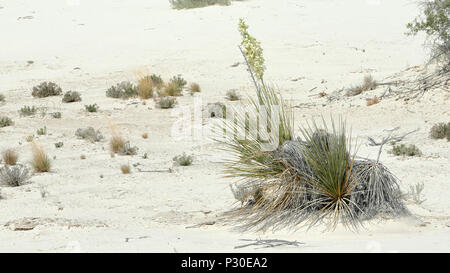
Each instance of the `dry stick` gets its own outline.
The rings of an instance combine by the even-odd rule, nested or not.
[[[387,143],[391,141],[399,142],[399,141],[403,140],[406,136],[415,132],[419,130],[419,128],[416,129],[401,136],[397,137],[392,137],[392,133],[400,128],[401,127],[396,127],[396,128],[388,130],[384,130],[390,132],[388,136],[382,139],[382,141],[378,143],[372,138],[370,137],[368,137],[369,142],[369,146],[380,146],[380,148],[378,152],[377,161],[376,161],[378,164],[382,150],[383,146]]]
[[[292,241],[273,239],[269,239],[265,240],[257,239],[253,240],[249,239],[241,239],[241,241],[255,241],[255,242],[248,244],[237,246],[234,247],[234,249],[247,247],[252,245],[256,246],[261,245],[262,247],[260,248],[276,247],[284,245],[290,246],[298,246],[301,244],[305,244],[296,241]]]
[[[172,171],[172,169],[168,168],[170,169],[164,170],[142,170],[139,168],[136,169],[140,172],[167,172],[171,173]]]

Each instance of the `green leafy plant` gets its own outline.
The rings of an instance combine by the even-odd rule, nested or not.
[[[51,96],[57,96],[61,94],[62,93],[62,89],[55,83],[51,82],[42,82],[42,83],[34,87],[33,88],[32,92],[32,96],[35,97],[41,98]]]
[[[38,109],[34,106],[30,107],[31,106],[23,106],[19,111],[20,115],[23,116],[31,116],[36,114]]]
[[[0,116],[0,128],[13,125],[13,121],[8,117],[2,116]]]
[[[177,164],[181,166],[188,166],[192,164],[194,160],[193,156],[189,155],[186,155],[186,154],[184,151],[183,154],[178,156],[175,156],[173,159],[173,161]]]
[[[97,112],[99,108],[100,107],[96,104],[93,104],[89,105],[85,105],[85,108],[87,112]]]
[[[407,27],[409,31],[407,35],[415,35],[420,32],[424,32],[428,36],[428,40],[431,47],[431,60],[443,64],[443,70],[448,72],[450,68],[450,1],[446,0],[433,0],[431,1],[420,1],[423,13],[412,22],[408,23]]]
[[[395,155],[398,156],[419,156],[422,154],[420,150],[413,144],[411,144],[407,146],[405,144],[401,144],[399,145],[394,145],[394,146],[391,152]]]

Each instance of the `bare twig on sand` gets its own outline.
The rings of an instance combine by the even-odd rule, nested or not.
[[[301,243],[296,241],[291,241],[275,239],[268,239],[264,240],[260,239],[240,239],[240,241],[243,241],[252,242],[252,243],[236,246],[233,248],[235,249],[247,247],[252,246],[262,246],[258,248],[265,248],[283,246],[299,246],[305,243]]]
[[[174,171],[170,168],[166,170],[142,170],[139,168],[136,169],[140,172],[161,172],[159,173],[166,172],[171,173]]]
[[[369,146],[380,146],[376,162],[379,162],[379,158],[383,147],[386,143],[394,141],[394,142],[398,142],[402,140],[408,135],[413,133],[419,130],[419,128],[418,128],[403,135],[399,136],[396,137],[392,136],[393,132],[401,128],[399,127],[394,128],[389,130],[384,130],[390,132],[388,136],[383,138],[380,142],[376,142],[372,137],[368,137],[369,142]]]
[[[186,229],[191,228],[196,228],[206,225],[213,225],[217,222],[213,221],[206,221],[208,222],[204,222],[196,225],[185,227]]]

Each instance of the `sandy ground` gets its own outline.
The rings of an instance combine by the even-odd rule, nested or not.
[[[381,81],[397,73],[407,76],[427,59],[422,45],[424,36],[406,37],[405,25],[419,13],[413,0],[360,0],[344,1],[254,0],[235,2],[229,7],[215,6],[190,10],[172,10],[166,0],[105,1],[47,0],[38,1],[4,0],[0,2],[0,92],[6,96],[6,102],[0,104],[0,114],[11,117],[16,125],[0,129],[0,150],[14,148],[20,153],[20,163],[30,164],[31,149],[26,137],[45,125],[49,134],[38,139],[52,158],[53,170],[49,173],[35,174],[28,184],[18,187],[1,187],[0,212],[0,252],[224,252],[247,251],[306,252],[450,252],[450,143],[445,140],[433,140],[428,137],[429,128],[436,122],[448,122],[450,115],[450,96],[443,90],[429,91],[420,101],[406,102],[392,98],[367,108],[366,99],[383,91],[384,87],[350,99],[330,103],[316,95],[322,91],[328,93],[358,83],[368,74]],[[285,230],[261,233],[232,231],[232,227],[217,220],[217,216],[236,205],[228,185],[233,181],[223,177],[223,154],[208,140],[177,140],[171,136],[171,128],[178,117],[170,111],[156,108],[150,99],[144,106],[139,99],[121,100],[106,98],[105,90],[121,80],[136,81],[136,71],[149,71],[168,78],[180,73],[189,82],[198,82],[202,88],[201,94],[192,98],[187,92],[176,107],[192,106],[195,98],[201,98],[204,103],[222,101],[227,90],[236,88],[243,94],[251,94],[253,89],[237,46],[240,40],[236,25],[240,17],[245,18],[253,35],[261,41],[267,66],[266,79],[278,87],[285,98],[294,105],[306,105],[294,108],[297,127],[314,117],[334,115],[345,117],[360,145],[359,155],[376,159],[378,148],[368,146],[367,136],[379,139],[387,134],[384,130],[400,126],[399,135],[418,128],[417,132],[407,136],[403,142],[416,144],[423,152],[422,157],[406,158],[396,157],[383,151],[380,159],[401,181],[401,189],[406,192],[411,184],[424,183],[423,203],[405,202],[415,217],[406,219],[376,219],[366,224],[358,234],[339,227],[334,232],[323,232],[323,228],[293,231]],[[43,81],[55,81],[65,90],[75,90],[81,93],[83,102],[62,105],[60,96],[34,100],[30,89]],[[107,146],[111,132],[111,125],[140,149],[137,156],[111,156]],[[243,239],[259,239],[297,240],[298,245],[272,248],[235,247],[246,243]],[[20,117],[18,111],[24,105],[47,107],[49,112],[62,111],[62,119],[54,119],[49,116]],[[101,130],[106,139],[99,143],[89,143],[74,136],[76,129],[89,126]],[[195,155],[194,165],[187,167],[173,166],[172,158],[183,152]],[[99,113],[85,113],[84,104],[100,105]],[[131,175],[122,175],[120,166],[127,163],[133,166]],[[170,172],[138,172],[142,170],[174,170]],[[56,150],[54,143],[63,141],[65,146]],[[33,229],[24,231],[13,229],[24,225]],[[213,225],[194,225],[214,221]],[[148,140],[140,137],[148,132]]]

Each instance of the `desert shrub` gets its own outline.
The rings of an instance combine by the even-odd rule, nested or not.
[[[430,130],[430,137],[434,139],[440,139],[447,138],[448,141],[450,138],[450,122],[448,123],[440,123],[433,125],[431,129]]]
[[[234,109],[233,118],[227,119],[219,133],[227,132],[217,139],[224,149],[231,153],[226,163],[226,174],[240,180],[232,190],[242,207],[228,213],[232,219],[239,220],[240,228],[263,230],[306,224],[310,227],[322,221],[334,228],[341,221],[346,227],[358,228],[364,219],[369,219],[377,214],[400,215],[409,213],[401,201],[400,192],[397,180],[381,163],[369,160],[358,160],[352,149],[352,138],[348,136],[345,122],[336,123],[331,119],[331,128],[323,119],[323,125],[319,126],[314,122],[301,129],[303,138],[295,137],[293,114],[283,102],[282,98],[264,83],[262,77],[253,77],[257,98],[250,98],[252,108]],[[248,64],[248,69],[256,75],[255,68]],[[260,123],[265,116],[272,121]],[[267,115],[261,115],[263,111],[267,111]]]
[[[227,100],[234,101],[240,100],[241,97],[240,96],[237,90],[233,89],[232,90],[228,90],[225,97]]]
[[[37,135],[46,135],[47,133],[47,128],[45,126],[42,128],[40,128],[36,131]]]
[[[375,89],[378,85],[378,84],[373,78],[371,75],[366,75],[363,80],[363,83],[360,85],[355,86],[348,89],[346,93],[347,96],[355,96],[360,94],[366,91]]]
[[[404,144],[400,144],[402,145],[394,145],[394,147],[392,149],[391,153],[397,156],[401,156],[399,155],[406,156],[419,156],[422,154],[420,150],[413,144],[411,144],[407,146]]]
[[[8,117],[2,116],[0,116],[0,128],[13,125],[13,121]]]
[[[151,78],[151,76],[145,76],[138,81],[137,92],[138,96],[142,99],[148,99],[152,97],[154,92],[153,82]]]
[[[159,91],[159,95],[162,97],[167,96],[181,96],[182,94],[182,88],[177,85],[176,83],[172,82],[167,82],[163,87],[161,91]]]
[[[151,73],[150,77],[154,86],[157,88],[161,88],[163,86],[164,82],[160,75],[152,74]]]
[[[197,83],[191,83],[189,87],[190,92],[192,93],[201,92],[201,89],[199,84]]]
[[[66,103],[77,102],[81,101],[81,97],[79,93],[75,91],[69,91],[65,93],[62,99],[62,101]]]
[[[99,108],[99,106],[95,103],[90,105],[85,105],[85,110],[88,112],[97,112]]]
[[[179,74],[177,76],[173,76],[170,80],[170,82],[174,83],[179,89],[183,89],[187,83],[185,79]]]
[[[80,154],[80,159],[83,160],[85,160],[86,159],[86,155],[82,154],[81,156]]]
[[[62,89],[55,83],[51,82],[44,82],[40,84],[34,87],[33,86],[32,96],[35,97],[41,98],[51,96],[56,96],[61,94],[62,93]]]
[[[0,102],[4,102],[5,100],[5,96],[4,95],[0,93]]]
[[[143,133],[142,136],[143,139],[147,139],[148,137],[148,133]]]
[[[88,127],[83,129],[81,128],[77,129],[75,133],[75,135],[79,138],[88,140],[92,142],[97,142],[101,141],[104,137],[103,136],[99,130],[96,130],[92,127]]]
[[[443,64],[443,70],[448,71],[450,67],[450,1],[446,0],[433,0],[431,1],[421,1],[420,4],[421,4],[423,13],[412,22],[408,23],[407,27],[409,31],[407,34],[411,35],[415,35],[420,32],[426,33],[429,45],[431,48],[431,60]]]
[[[123,144],[124,145],[119,145],[118,148],[117,153],[121,155],[136,155],[138,150],[139,149],[135,146],[131,146],[130,142],[128,141]]]
[[[194,159],[193,160],[193,156],[189,155],[186,155],[186,154],[184,151],[183,154],[178,156],[175,156],[173,159],[173,161],[177,164],[181,166],[188,166],[192,164]]]
[[[137,87],[130,82],[128,81],[124,81],[122,82],[115,85],[117,86],[111,86],[106,92],[106,96],[108,97],[115,98],[119,98],[126,99],[137,96]]]
[[[131,172],[131,168],[129,164],[125,165],[121,165],[121,170],[123,174],[130,174]]]
[[[8,150],[3,151],[2,156],[4,162],[8,165],[14,165],[16,164],[18,159],[18,153],[11,149],[6,149]]]
[[[205,7],[211,5],[226,5],[226,6],[231,4],[231,0],[169,0],[170,3],[174,9],[183,9],[198,8]]]
[[[56,144],[55,142],[55,147],[58,148],[59,148],[63,147],[64,143],[62,142],[57,142]]]
[[[54,112],[50,114],[52,115],[51,116],[56,119],[60,119],[62,116],[61,112]]]
[[[176,99],[177,98],[166,96],[168,97],[162,97],[157,100],[156,105],[157,106],[160,108],[165,109],[173,108],[177,102]]]
[[[28,116],[35,115],[38,109],[34,106],[30,107],[31,106],[23,106],[19,111],[20,115],[23,116]]]
[[[28,168],[26,166],[18,164],[18,165],[11,166],[7,166],[7,165],[1,168],[0,169],[0,180],[2,184],[5,184],[9,186],[13,186],[14,187],[23,185],[30,177]]]
[[[32,152],[33,156],[32,161],[32,165],[35,171],[38,172],[49,172],[51,168],[51,163],[50,159],[47,155],[42,147],[34,143],[32,145]]]

